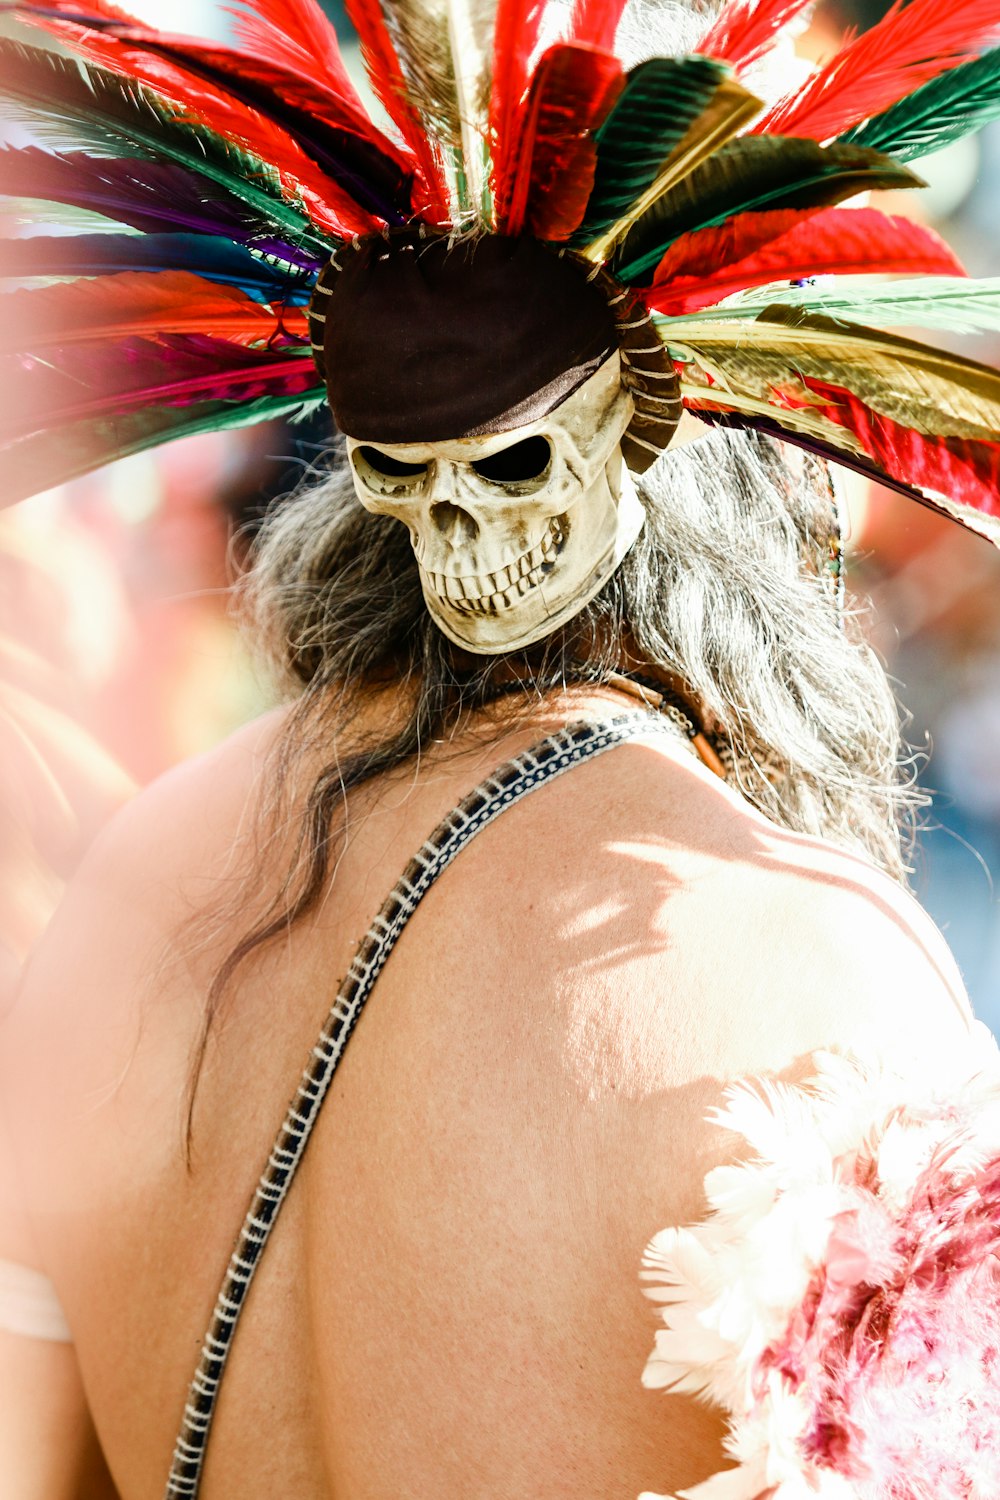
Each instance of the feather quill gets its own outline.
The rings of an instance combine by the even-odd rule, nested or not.
[[[337,231],[346,235],[373,231],[380,221],[402,223],[410,214],[409,179],[392,144],[379,135],[362,110],[285,65],[256,59],[226,47],[137,26],[123,28],[119,23],[81,12],[75,21],[62,12],[59,19],[50,19],[48,5],[23,2],[16,5],[17,15],[46,28],[97,65],[161,91],[210,126],[224,131],[291,176],[294,182],[325,207]]]
[[[668,248],[683,235],[722,224],[738,215],[793,209],[801,211],[829,207],[868,189],[921,187],[923,183],[908,168],[885,155],[838,143],[825,147],[807,139],[760,137],[752,134],[726,144],[653,205],[632,229],[619,252],[617,275],[629,284],[648,284]]]
[[[931,230],[907,218],[890,216],[869,208],[832,208],[807,215],[794,211],[743,214],[719,226],[687,234],[671,246],[657,268],[652,286],[643,298],[650,308],[674,317],[693,313],[747,288],[817,276],[868,271],[877,264],[881,273],[958,277],[964,270],[944,241]],[[796,294],[803,304],[813,305],[816,289],[806,288]],[[723,317],[753,316],[730,305],[717,311]],[[782,298],[782,287],[773,287],[762,297],[763,302]],[[856,283],[853,279],[843,297],[849,309]],[[922,291],[933,289],[934,282],[920,281]],[[898,293],[898,286],[884,289]]]
[[[754,128],[759,133],[809,136],[822,142],[839,135],[851,126],[891,106],[939,74],[966,61],[1000,31],[1000,11],[995,0],[914,0],[906,6],[898,0],[876,26],[849,41],[827,65],[811,76],[803,86],[777,103]]]
[[[1000,118],[1000,48],[993,48],[980,57],[951,69],[842,137],[851,143],[884,152],[904,161],[920,157],[942,148]]]
[[[966,335],[1000,331],[1000,278],[964,279],[945,277],[930,279],[916,277],[895,283],[885,283],[880,277],[852,276],[831,290],[818,286],[790,287],[786,285],[771,286],[733,298],[728,304],[696,313],[718,321],[754,319],[776,304],[831,318],[874,327],[919,327]]]
[[[785,27],[811,4],[813,0],[730,0],[696,48],[697,52],[728,63],[741,72],[757,61],[769,50]]]
[[[123,273],[32,290],[0,294],[0,356],[88,341],[110,341],[138,338],[149,339],[166,334],[201,334],[243,345],[310,344],[304,311],[295,313],[254,300],[240,290],[224,287],[186,272]]]
[[[295,421],[321,409],[326,401],[323,387],[304,395],[267,396],[244,404],[229,402],[199,403],[191,406],[150,408],[60,427],[57,442],[49,429],[33,433],[0,447],[4,477],[0,505],[7,505],[80,477],[111,462],[151,449],[166,442],[213,432],[236,429],[271,420]]]
[[[32,147],[0,149],[0,193],[26,199],[43,199],[100,214],[143,232],[172,231],[220,236],[276,254],[307,271],[319,271],[326,257],[304,250],[287,234],[279,237],[276,226],[269,238],[259,213],[249,207],[243,199],[222,186],[175,162],[158,162],[136,157],[97,157],[85,152],[52,153]]]
[[[450,46],[461,133],[461,164],[464,181],[459,197],[461,209],[477,214],[486,223],[490,222],[491,208],[487,184],[488,170],[490,63],[496,0],[444,0],[448,12]]]
[[[253,255],[249,250],[222,237],[180,234],[122,235],[104,233],[75,235],[35,235],[24,238],[0,239],[0,275],[23,281],[59,278],[90,278],[133,272],[189,272],[216,284],[235,286],[260,303],[282,302],[285,306],[303,306],[310,300],[314,278],[303,278],[297,269],[271,257]]]
[[[521,138],[510,189],[510,203],[494,202],[497,231],[512,236],[527,232],[541,239],[567,240],[579,227],[593,188],[597,159],[594,131],[602,123],[624,83],[624,75],[617,59],[611,54],[575,44],[557,44],[545,53],[532,79],[527,106],[521,121]]]
[[[677,58],[653,58],[630,70],[618,99],[596,135],[597,163],[595,184],[577,240],[588,245],[601,239],[614,237],[627,222],[634,207],[656,181],[665,161],[682,141],[693,123],[702,115],[727,75],[727,68],[707,58],[692,56]]]
[[[259,215],[263,232],[286,232],[292,240],[327,258],[333,245],[311,225],[303,206],[288,201],[278,172],[255,154],[204,125],[180,116],[177,107],[150,89],[93,66],[0,38],[0,76],[4,77],[0,116],[10,118],[18,108],[35,127],[38,135],[52,141],[57,149],[82,146],[98,156],[147,154],[154,160],[173,161],[227,190]]]

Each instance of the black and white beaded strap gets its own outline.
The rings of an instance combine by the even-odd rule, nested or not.
[[[188,1398],[164,1500],[189,1500],[198,1495],[211,1424],[226,1363],[248,1290],[344,1050],[376,981],[406,923],[436,879],[467,843],[506,809],[538,787],[581,762],[638,735],[660,730],[677,734],[670,722],[654,714],[638,711],[604,723],[571,725],[505,764],[448,815],[407,866],[357,950],[308,1063],[262,1175],[227,1270]]]

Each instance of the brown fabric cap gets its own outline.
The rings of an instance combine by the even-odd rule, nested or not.
[[[350,436],[388,443],[431,442],[512,430],[549,414],[592,375],[619,346],[615,317],[602,290],[587,279],[587,268],[571,256],[562,257],[531,238],[491,236],[455,242],[406,231],[366,239],[340,251],[323,274],[313,302],[313,336],[328,385],[330,403],[339,429]]]

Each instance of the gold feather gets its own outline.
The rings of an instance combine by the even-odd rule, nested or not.
[[[756,395],[726,387],[714,386],[682,380],[680,387],[683,400],[751,416],[766,417],[785,427],[789,431],[811,437],[836,446],[846,453],[867,459],[869,455],[863,445],[850,431],[822,416],[805,409],[794,409],[776,405],[769,397],[766,387],[761,387]]]
[[[763,386],[778,388],[803,376],[848,389],[875,411],[926,436],[1000,441],[1000,372],[957,355],[909,339],[815,315],[796,308],[776,306],[751,322],[722,325],[684,320],[683,344],[696,360],[741,388],[756,392]]]
[[[458,221],[472,214],[482,217],[485,170],[486,115],[483,102],[488,99],[489,43],[495,11],[493,0],[395,0],[383,10],[407,85],[410,102],[420,116],[429,135],[441,141],[449,185]]]

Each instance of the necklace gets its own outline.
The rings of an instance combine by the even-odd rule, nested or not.
[[[688,740],[701,762],[720,779],[727,779],[724,764],[685,700],[654,679],[643,674],[616,672],[605,673],[600,680],[636,698],[668,719]]]
[[[531,676],[511,678],[499,688],[499,694],[530,690],[550,689],[559,686],[581,685],[608,686],[627,694],[666,719],[688,743],[692,751],[713,774],[723,780],[728,779],[724,763],[705,733],[690,703],[678,692],[648,675],[623,670],[597,671],[584,664],[571,663],[561,675],[561,682],[547,682]]]

